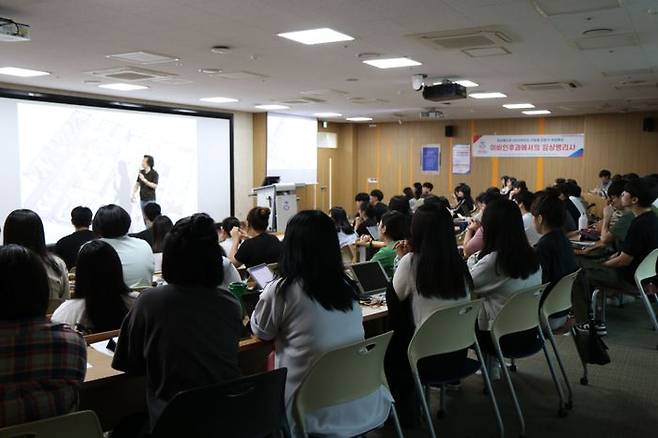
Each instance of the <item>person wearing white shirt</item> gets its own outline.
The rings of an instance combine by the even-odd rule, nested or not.
[[[215,224],[220,244],[224,252],[225,256],[229,256],[233,242],[231,235],[231,230],[234,228],[240,228],[240,221],[235,217],[231,216],[226,218],[221,222]],[[239,247],[240,242],[238,242]]]
[[[330,209],[329,214],[335,225],[336,232],[337,232],[342,259],[344,264],[348,265],[356,261],[356,244],[358,236],[349,222],[346,211],[341,207],[335,207]]]
[[[84,333],[95,332],[101,332],[119,329],[125,316],[139,294],[130,291],[124,282],[121,262],[117,253],[108,243],[101,240],[93,240],[83,245],[79,252],[76,263],[76,277],[75,298],[66,301],[57,308],[50,319],[54,322],[65,323]]]
[[[319,211],[303,211],[294,216],[287,225],[279,266],[280,278],[268,284],[262,293],[251,318],[251,329],[258,338],[275,343],[275,367],[288,369],[285,393],[285,401],[293,431],[297,433],[298,427],[291,414],[297,392],[313,363],[326,352],[364,340],[364,334],[361,310],[357,300],[357,287],[345,274],[334,223],[328,216]],[[306,416],[306,429],[310,435],[333,436],[358,436],[384,424],[392,409],[392,399],[388,390],[382,385],[378,390],[359,399],[309,412]]]
[[[524,230],[530,246],[534,247],[542,236],[538,233],[534,224],[534,218],[530,211],[534,198],[534,194],[526,190],[518,192],[514,195],[512,199],[518,206],[522,214]]]
[[[148,243],[140,239],[129,237],[128,233],[131,223],[131,219],[128,213],[121,207],[113,204],[109,204],[99,208],[94,217],[92,226],[94,230],[102,239],[113,247],[119,256],[122,265],[124,281],[129,288],[147,286],[152,285],[154,269],[154,258],[152,249]]]
[[[538,256],[528,243],[523,227],[523,223],[520,211],[515,203],[506,199],[499,199],[487,205],[483,215],[483,222],[485,246],[479,253],[475,254],[469,258],[468,264],[474,285],[473,296],[484,298],[483,308],[478,319],[479,330],[488,332],[491,328],[493,322],[507,300],[517,292],[526,288],[542,284],[542,274]],[[488,334],[484,337],[491,344]]]

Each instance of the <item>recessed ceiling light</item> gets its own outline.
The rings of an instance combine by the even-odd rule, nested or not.
[[[467,88],[476,87],[480,86],[479,85],[479,84],[469,80],[455,80],[454,82],[463,86]]]
[[[505,98],[508,96],[507,95],[501,92],[483,92],[479,93],[472,93],[468,96],[476,99],[484,99],[501,98]]]
[[[111,83],[107,84],[102,84],[97,87],[101,88],[122,91],[133,91],[146,89],[150,88],[147,86],[134,84],[120,83]]]
[[[524,111],[521,113],[528,115],[540,115],[551,114],[551,111],[547,110],[532,110],[528,111]]]
[[[347,121],[358,122],[362,122],[370,121],[374,120],[370,117],[347,117],[346,119]]]
[[[314,116],[320,118],[333,118],[342,117],[342,114],[333,112],[322,112],[318,113],[315,113]]]
[[[180,108],[175,108],[174,111],[181,113],[197,113],[197,111],[188,109]]]
[[[264,104],[262,105],[256,105],[255,108],[265,110],[283,110],[290,109],[290,107],[285,105],[275,104]]]
[[[311,45],[354,40],[354,38],[348,35],[341,33],[329,28],[320,28],[316,29],[312,29],[302,31],[288,32],[276,34],[280,37],[295,41],[307,45]]]
[[[532,104],[528,103],[519,103],[515,104],[503,104],[502,106],[508,109],[525,109],[534,108],[536,107]]]
[[[205,97],[200,99],[201,101],[215,103],[232,103],[237,102],[240,100],[234,98],[224,97]]]
[[[218,68],[200,68],[197,70],[201,73],[208,74],[218,74],[223,72],[223,70]]]
[[[361,62],[381,69],[383,69],[406,67],[419,66],[423,64],[410,58],[402,57],[397,58],[375,59],[365,60]]]
[[[42,71],[27,69],[15,67],[2,67],[0,70],[0,74],[19,77],[34,77],[50,75],[50,73]]]

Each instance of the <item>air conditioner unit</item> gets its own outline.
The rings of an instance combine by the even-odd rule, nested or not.
[[[557,81],[553,82],[528,83],[519,85],[519,89],[526,91],[543,91],[560,90],[580,88],[581,86],[578,82],[574,81]]]
[[[512,39],[506,34],[498,30],[472,30],[468,31],[462,30],[463,31],[443,32],[434,32],[414,35],[414,37],[420,41],[437,49],[460,50],[471,48],[491,47],[500,46],[512,42]]]
[[[134,67],[121,67],[116,68],[87,72],[87,74],[107,79],[131,82],[158,80],[168,79],[177,76],[177,75],[170,73]]]

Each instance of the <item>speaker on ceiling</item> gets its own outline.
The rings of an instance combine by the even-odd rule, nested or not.
[[[446,125],[445,128],[445,137],[454,137],[456,134],[456,126],[452,125]]]
[[[643,119],[643,131],[648,132],[654,132],[656,128],[655,125],[655,119],[653,118],[647,117]]]

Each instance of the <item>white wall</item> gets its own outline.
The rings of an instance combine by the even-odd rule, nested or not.
[[[249,196],[251,192],[253,179],[253,113],[237,112],[234,115],[234,182],[235,216],[244,221],[249,210],[255,205],[254,198]],[[220,220],[224,218],[218,218],[215,220]]]

